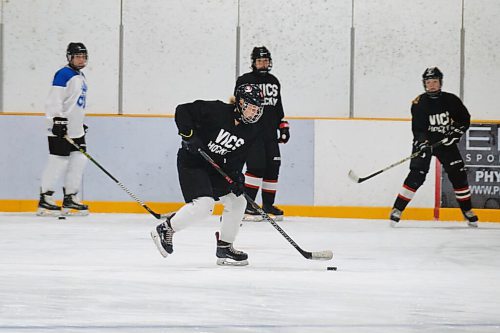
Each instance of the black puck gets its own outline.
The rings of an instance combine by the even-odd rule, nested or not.
[[[60,220],[64,220],[67,218],[64,216],[59,216],[58,219]]]
[[[328,269],[326,270],[332,271],[330,270],[336,271],[337,269],[337,267],[335,266],[330,266],[326,268]]]

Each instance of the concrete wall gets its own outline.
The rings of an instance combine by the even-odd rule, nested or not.
[[[394,0],[279,1],[257,0],[141,1],[53,0],[47,1],[25,0],[8,1],[0,0],[2,4],[4,62],[0,81],[3,81],[3,111],[20,112],[42,112],[49,84],[55,70],[65,63],[64,51],[69,41],[84,41],[89,48],[90,60],[86,72],[89,82],[89,113],[118,113],[120,21],[123,25],[123,113],[172,114],[177,104],[199,98],[227,100],[232,91],[236,73],[247,71],[250,65],[249,54],[254,45],[267,45],[273,54],[274,72],[282,81],[285,110],[288,116],[335,117],[349,117],[351,91],[353,98],[353,112],[356,117],[409,117],[408,104],[422,89],[420,77],[426,67],[436,65],[445,72],[445,89],[458,94],[460,89],[460,62],[462,15],[464,29],[464,99],[475,119],[498,119],[495,96],[500,87],[500,30],[496,29],[500,15],[500,2],[493,0],[422,0],[416,1]],[[237,70],[236,59],[238,22],[241,29],[241,51]],[[351,77],[351,27],[353,32],[353,91],[349,89]]]

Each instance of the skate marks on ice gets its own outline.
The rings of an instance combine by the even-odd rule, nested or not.
[[[462,223],[443,224],[443,229],[432,222],[407,222],[412,228],[388,228],[388,221],[293,218],[286,222],[287,232],[308,249],[331,248],[336,253],[333,261],[325,262],[305,260],[268,224],[244,224],[234,244],[249,254],[249,267],[222,267],[216,265],[214,232],[218,227],[218,221],[198,224],[175,235],[174,253],[167,258],[160,257],[148,233],[157,222],[153,217],[143,214],[92,214],[86,217],[68,217],[67,221],[17,214],[0,214],[0,332],[224,332],[392,332],[493,332],[500,327],[498,312],[500,305],[500,258],[500,234],[497,224],[481,223],[479,229],[461,228]],[[326,266],[338,266],[338,271],[327,271]]]

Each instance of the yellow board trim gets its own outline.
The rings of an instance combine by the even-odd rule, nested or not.
[[[390,207],[369,207],[347,206],[315,206],[279,205],[285,211],[287,216],[317,217],[334,218],[367,219],[388,219]],[[89,206],[91,212],[98,213],[148,213],[145,209],[135,202],[114,202],[92,201],[85,201]],[[38,200],[0,200],[0,212],[36,212]],[[417,220],[430,221],[434,220],[433,214],[434,212],[433,208],[407,208],[403,214],[402,220]],[[479,222],[500,222],[500,209],[474,209],[479,218]],[[182,207],[183,203],[178,203],[148,202],[147,204],[153,211],[161,214],[166,212],[175,211]],[[462,214],[458,208],[441,208],[439,211],[440,221],[464,221]],[[215,205],[214,214],[219,215],[222,213],[222,207],[219,203]]]

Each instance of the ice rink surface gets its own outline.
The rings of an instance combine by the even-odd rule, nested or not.
[[[158,221],[148,214],[92,214],[87,217],[70,217],[64,221],[51,217],[37,217],[31,214],[0,213],[0,332],[273,332],[346,332],[392,332],[500,332],[500,224],[481,223],[479,229],[470,229],[463,223],[402,221],[397,228],[390,228],[387,221],[307,218],[292,217],[278,224],[306,251],[334,250],[333,261],[314,261],[305,259],[267,222],[245,222],[234,246],[248,253],[250,265],[246,267],[222,267],[215,265],[215,232],[218,228],[218,216],[174,235],[174,254],[166,258],[161,257],[148,234]],[[338,266],[338,271],[327,271],[326,266]]]

